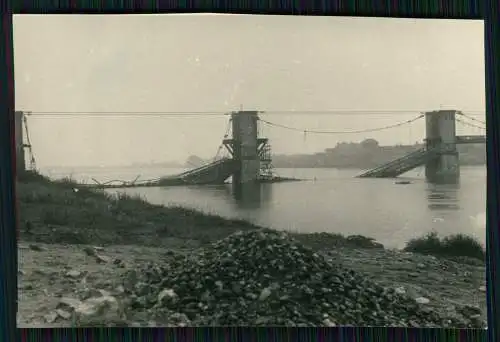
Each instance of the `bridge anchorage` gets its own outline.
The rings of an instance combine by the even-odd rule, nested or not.
[[[486,142],[486,136],[480,135],[456,136],[456,115],[464,115],[460,112],[455,110],[440,110],[425,113],[426,129],[425,147],[411,153],[400,158],[372,169],[358,176],[362,178],[394,178],[419,166],[425,166],[425,176],[427,181],[431,183],[443,183],[454,184],[459,182],[460,175],[459,156],[456,146],[459,144],[474,144]]]

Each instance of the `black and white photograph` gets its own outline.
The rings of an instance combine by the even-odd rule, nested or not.
[[[486,151],[484,21],[458,20],[210,14],[166,15],[14,15],[15,127],[18,178],[16,186],[19,215],[18,326],[25,328],[61,327],[318,326],[419,327],[486,328]]]

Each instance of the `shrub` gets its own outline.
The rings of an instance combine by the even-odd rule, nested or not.
[[[442,247],[441,242],[436,232],[432,232],[427,234],[423,237],[412,239],[405,245],[404,251],[416,253],[427,254],[434,254],[438,253],[442,251]]]
[[[473,237],[462,234],[455,234],[440,239],[435,231],[427,234],[423,237],[410,240],[405,246],[404,251],[423,254],[446,257],[467,257],[484,260],[485,256],[485,251],[482,245]]]
[[[450,256],[464,256],[484,260],[485,258],[485,251],[483,247],[480,242],[473,237],[462,234],[458,234],[450,236],[444,238],[442,243],[444,248]]]

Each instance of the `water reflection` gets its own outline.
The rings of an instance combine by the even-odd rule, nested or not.
[[[272,195],[272,188],[271,184],[246,183],[248,184],[233,184],[231,188],[233,198],[236,204],[239,208],[246,209],[259,209],[265,204],[270,202]]]
[[[428,183],[427,189],[428,209],[435,211],[460,210],[459,197],[460,184],[434,184]]]

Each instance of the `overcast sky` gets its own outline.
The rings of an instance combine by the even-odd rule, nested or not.
[[[485,105],[483,21],[367,18],[215,15],[129,15],[125,16],[73,15],[16,15],[14,19],[16,109],[37,112],[64,111],[140,111],[187,112],[192,111],[225,112],[242,108],[275,111],[312,111],[345,110],[404,111],[381,115],[293,115],[268,113],[265,120],[299,128],[343,131],[386,126],[415,117],[422,110],[454,108],[469,112],[481,120]],[[228,117],[219,115],[178,118],[166,117],[105,118],[79,117],[29,117],[28,121],[33,148],[39,166],[112,165],[154,161],[183,161],[192,153],[206,158],[214,155],[225,131]],[[366,138],[375,138],[383,144],[412,143],[423,138],[423,120],[413,124],[377,133],[341,135],[316,135],[265,127],[261,131],[269,138],[275,153],[314,153],[335,145],[340,141],[360,141]],[[480,134],[472,128],[465,133]]]

